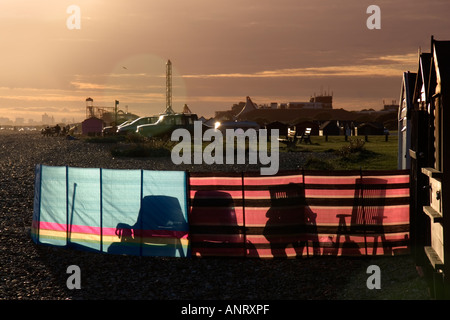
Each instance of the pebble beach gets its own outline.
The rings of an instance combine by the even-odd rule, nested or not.
[[[1,130],[0,138],[0,300],[322,300],[389,300],[394,299],[417,300],[429,300],[430,296],[426,282],[418,273],[410,255],[372,258],[322,257],[283,260],[223,258],[177,258],[122,256],[96,253],[33,244],[30,236],[33,208],[35,169],[36,164],[93,168],[164,170],[223,171],[259,170],[249,165],[210,166],[174,165],[169,157],[125,158],[111,156],[111,144],[87,143],[81,139],[69,140],[64,137],[45,137],[38,132],[22,132]],[[280,153],[280,170],[290,170],[299,169],[308,157],[301,153]],[[382,273],[382,288],[378,290],[368,290],[366,283],[368,276],[366,271],[369,265],[378,265]],[[81,289],[69,289],[66,284],[68,276],[67,269],[69,265],[78,265],[81,271]]]

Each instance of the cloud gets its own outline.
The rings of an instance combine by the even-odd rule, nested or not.
[[[26,87],[20,88],[0,87],[0,99],[7,100],[13,100],[29,102],[34,101],[72,102],[80,101],[80,96],[75,94],[77,93],[72,91],[67,91],[59,89],[54,89],[32,88]]]
[[[290,77],[361,77],[399,77],[405,71],[405,67],[416,64],[417,60],[417,54],[407,54],[403,55],[389,55],[378,57],[365,59],[367,63],[363,63],[352,65],[343,65],[314,67],[292,68],[287,68],[261,71],[252,73],[229,73],[207,74],[191,74],[181,76],[184,78],[197,78],[201,79],[222,78],[267,78]]]
[[[122,87],[111,85],[106,85],[95,83],[84,82],[78,81],[72,81],[69,83],[77,89],[82,90],[120,90],[121,88]]]
[[[396,55],[387,55],[378,57],[370,58],[366,58],[367,61],[395,63],[400,64],[416,64],[418,61],[418,54],[416,53],[408,53],[410,54]]]

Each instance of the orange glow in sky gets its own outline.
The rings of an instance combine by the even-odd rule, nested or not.
[[[381,10],[381,30],[369,30],[366,26],[368,1],[354,0],[339,1],[273,0],[188,0],[138,0],[122,1],[100,0],[48,0],[44,1],[2,0],[0,4],[0,38],[2,42],[0,65],[0,118],[33,120],[38,122],[44,113],[55,117],[57,121],[64,118],[79,121],[85,118],[85,98],[92,97],[95,105],[112,107],[117,99],[121,107],[141,116],[156,114],[165,110],[165,62],[170,59],[173,64],[173,108],[180,112],[185,103],[200,116],[211,117],[217,110],[226,110],[249,95],[256,104],[268,104],[272,102],[306,101],[322,88],[333,91],[335,108],[358,110],[368,108],[381,109],[384,99],[399,100],[402,71],[416,72],[418,48],[428,53],[432,34],[439,40],[450,40],[450,2],[446,0],[416,0],[376,1]],[[76,18],[68,9],[72,4],[80,10]]]

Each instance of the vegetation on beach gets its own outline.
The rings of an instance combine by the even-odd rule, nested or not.
[[[354,169],[373,170],[388,170],[397,169],[398,144],[397,137],[389,137],[386,142],[385,136],[368,136],[366,141],[365,137],[348,137],[346,142],[344,136],[329,136],[328,138],[321,136],[315,136],[311,138],[312,144],[299,143],[294,147],[288,147],[286,144],[280,145],[280,152],[301,152],[310,153],[310,157],[305,165],[305,169],[336,170],[350,170]],[[334,155],[334,157],[324,158],[319,155],[324,153],[329,153]]]
[[[397,169],[398,145],[397,137],[393,136],[387,137],[374,135],[366,137],[350,137],[346,140],[344,136],[311,136],[311,144],[298,143],[294,146],[281,142],[279,145],[279,153],[283,152],[302,153],[307,155],[307,159],[303,167],[304,169],[315,170],[351,170],[355,169],[372,170],[388,170]],[[91,143],[107,143],[112,145],[111,150],[111,154],[116,157],[170,157],[172,148],[176,142],[169,141],[165,141],[158,139],[147,139],[137,134],[129,134],[101,137],[86,137],[85,141]],[[209,142],[204,142],[203,148],[209,144]],[[270,142],[268,142],[268,150],[270,150]],[[245,147],[248,151],[248,142]],[[324,154],[329,155],[324,157]]]

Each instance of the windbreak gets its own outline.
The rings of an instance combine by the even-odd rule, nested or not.
[[[38,165],[36,169],[34,208],[32,228],[32,238],[34,242],[58,246],[64,246],[114,254],[125,254],[149,256],[163,256],[186,257],[190,255],[189,251],[187,211],[187,189],[185,172],[171,171],[120,170],[93,168],[54,167]]]

